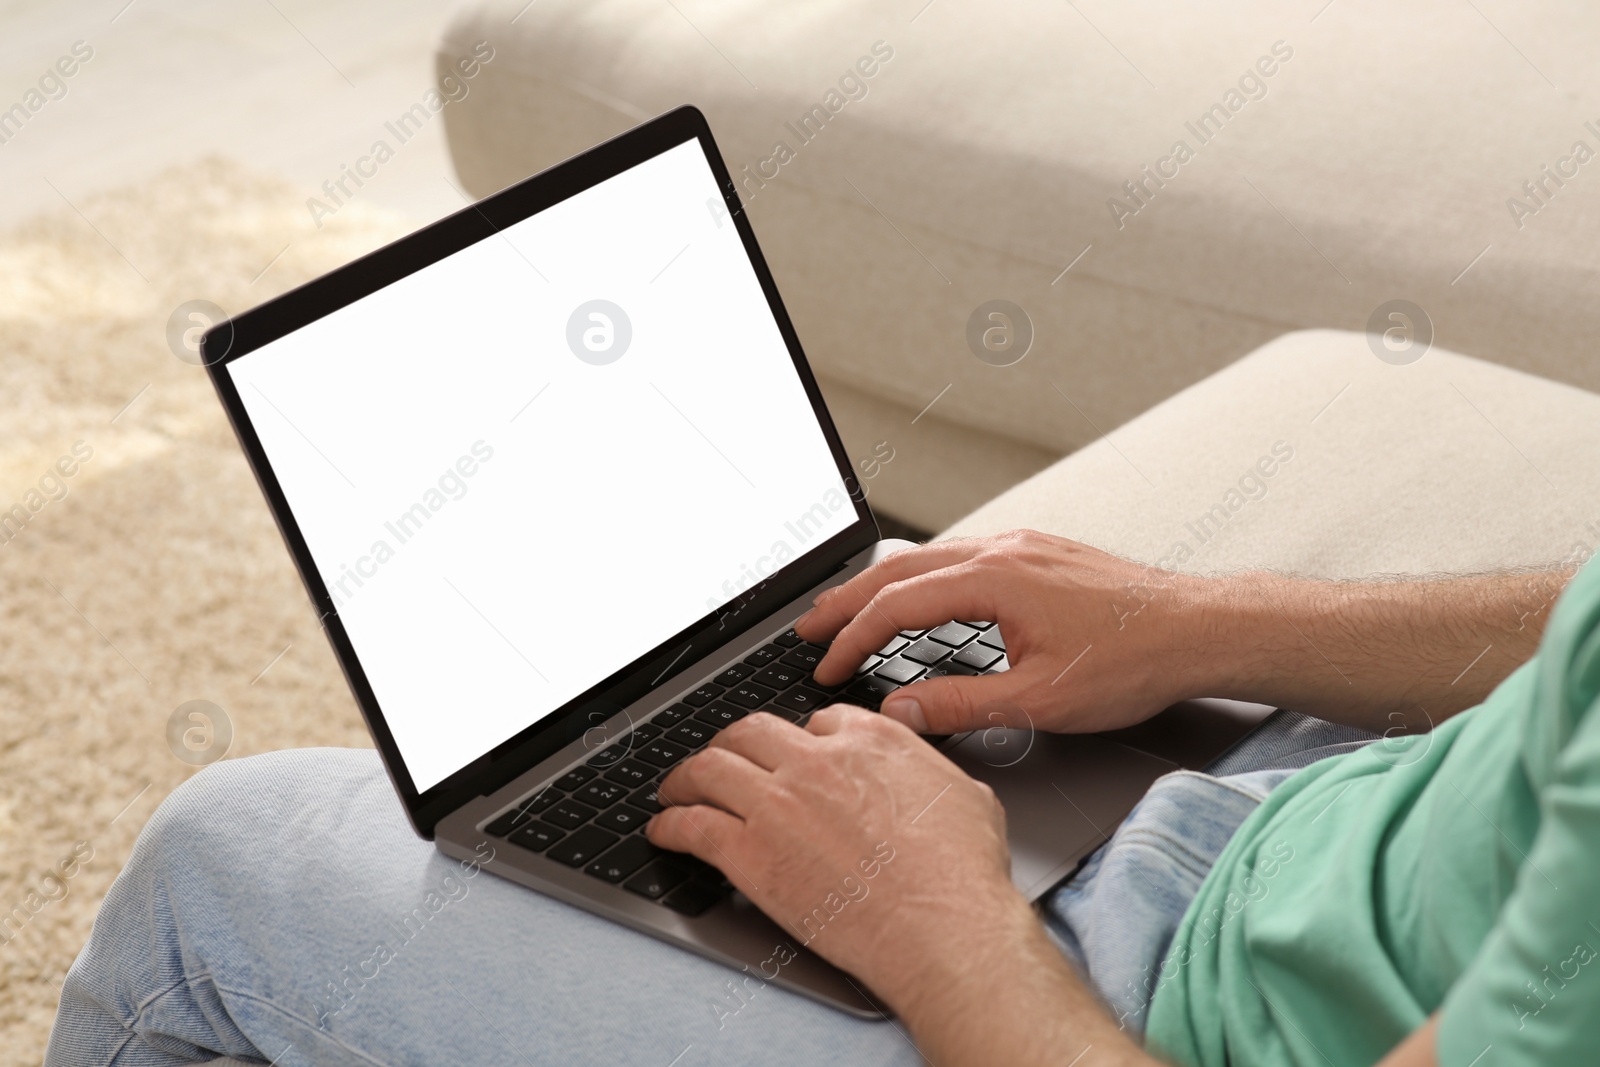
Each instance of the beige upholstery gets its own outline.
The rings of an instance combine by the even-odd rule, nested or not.
[[[1435,349],[1412,366],[1393,366],[1374,359],[1364,334],[1306,330],[1283,336],[1015,488],[953,525],[946,536],[979,535],[1025,526],[1076,538],[1140,560],[1200,573],[1261,566],[1326,577],[1358,577],[1381,573],[1468,572],[1588,557],[1600,540],[1600,396],[1502,367]],[[1263,479],[1255,465],[1281,442],[1293,451]]]
[[[733,173],[777,173],[745,184],[752,220],[856,457],[878,439],[906,439],[914,456],[880,486],[879,506],[936,529],[1025,473],[1086,442],[1287,330],[1318,325],[1361,330],[1381,302],[1404,297],[1426,308],[1443,345],[1591,388],[1600,387],[1600,362],[1590,352],[1600,313],[1590,295],[1600,261],[1600,165],[1570,161],[1575,140],[1600,148],[1577,101],[1599,99],[1600,15],[1588,4],[1357,0],[1219,0],[1160,6],[1015,0],[1002,5],[913,0],[904,3],[609,0],[508,0],[462,9],[441,46],[442,61],[488,39],[497,51],[464,100],[444,112],[453,158],[466,188],[481,196],[667,108],[691,101],[707,112]],[[968,352],[963,329],[974,307],[996,296],[1021,304],[1036,325],[1034,350],[1016,367],[988,367]],[[950,385],[915,431],[931,443],[913,445],[910,419]],[[797,136],[802,117],[821,106],[821,132]],[[1188,163],[1161,162],[1180,139],[1195,153]],[[1538,212],[1515,220],[1506,203],[1515,195]],[[1540,171],[1545,163],[1575,175],[1558,187]],[[1525,180],[1545,183],[1539,200],[1521,192]],[[1143,166],[1174,174],[1158,188]],[[1142,207],[1123,186],[1143,181]],[[775,163],[778,141],[794,155]]]

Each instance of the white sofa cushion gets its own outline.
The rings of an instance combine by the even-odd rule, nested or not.
[[[1025,526],[1079,539],[1138,560],[1201,574],[1257,567],[1347,579],[1379,574],[1464,573],[1586,559],[1600,541],[1600,395],[1435,348],[1413,365],[1393,366],[1375,359],[1363,333],[1304,331],[1283,336],[1002,495],[950,528],[943,536],[974,536]]]

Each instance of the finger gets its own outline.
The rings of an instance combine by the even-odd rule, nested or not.
[[[658,798],[663,805],[711,804],[741,818],[745,817],[771,789],[771,775],[743,756],[723,747],[709,747],[682,761],[663,781],[658,791]]]
[[[880,589],[851,622],[841,630],[814,672],[819,682],[829,686],[845,682],[866,657],[881,648],[901,630],[926,628],[963,618],[994,618],[997,592],[992,576],[965,562],[890,584]]]
[[[1001,726],[1024,729],[1032,725],[1026,710],[1026,694],[1041,681],[1028,668],[1016,668],[1000,674],[974,677],[948,676],[921,681],[894,691],[883,701],[882,714],[903,723],[919,733],[951,734],[974,729]]]
[[[976,540],[962,539],[924,545],[895,552],[848,581],[825,591],[817,597],[812,610],[795,623],[796,632],[808,640],[829,640],[863,609],[875,594],[886,585],[968,560],[982,548]]]
[[[743,757],[767,772],[773,771],[808,742],[808,735],[798,727],[770,713],[758,712],[737,721],[715,735],[710,742],[711,746],[725,748]]]
[[[804,728],[806,732],[819,737],[835,734],[846,728],[855,718],[876,714],[861,707],[845,703],[839,703],[826,706],[813,713]]]
[[[646,824],[645,835],[651,843],[661,848],[690,854],[718,868],[743,891],[750,889],[733,856],[741,854],[744,824],[740,819],[715,807],[703,805],[664,808]]]

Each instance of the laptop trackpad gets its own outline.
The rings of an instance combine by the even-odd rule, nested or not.
[[[1093,735],[1064,735],[995,728],[975,731],[944,752],[968,774],[992,787],[1006,811],[1014,883],[1031,903],[1074,868],[1082,857],[1108,838],[1156,778],[1180,767],[1166,760]]]

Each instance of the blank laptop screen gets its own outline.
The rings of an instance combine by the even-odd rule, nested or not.
[[[690,140],[226,365],[418,790],[425,791],[723,605],[754,583],[855,523],[857,513],[700,145]]]

